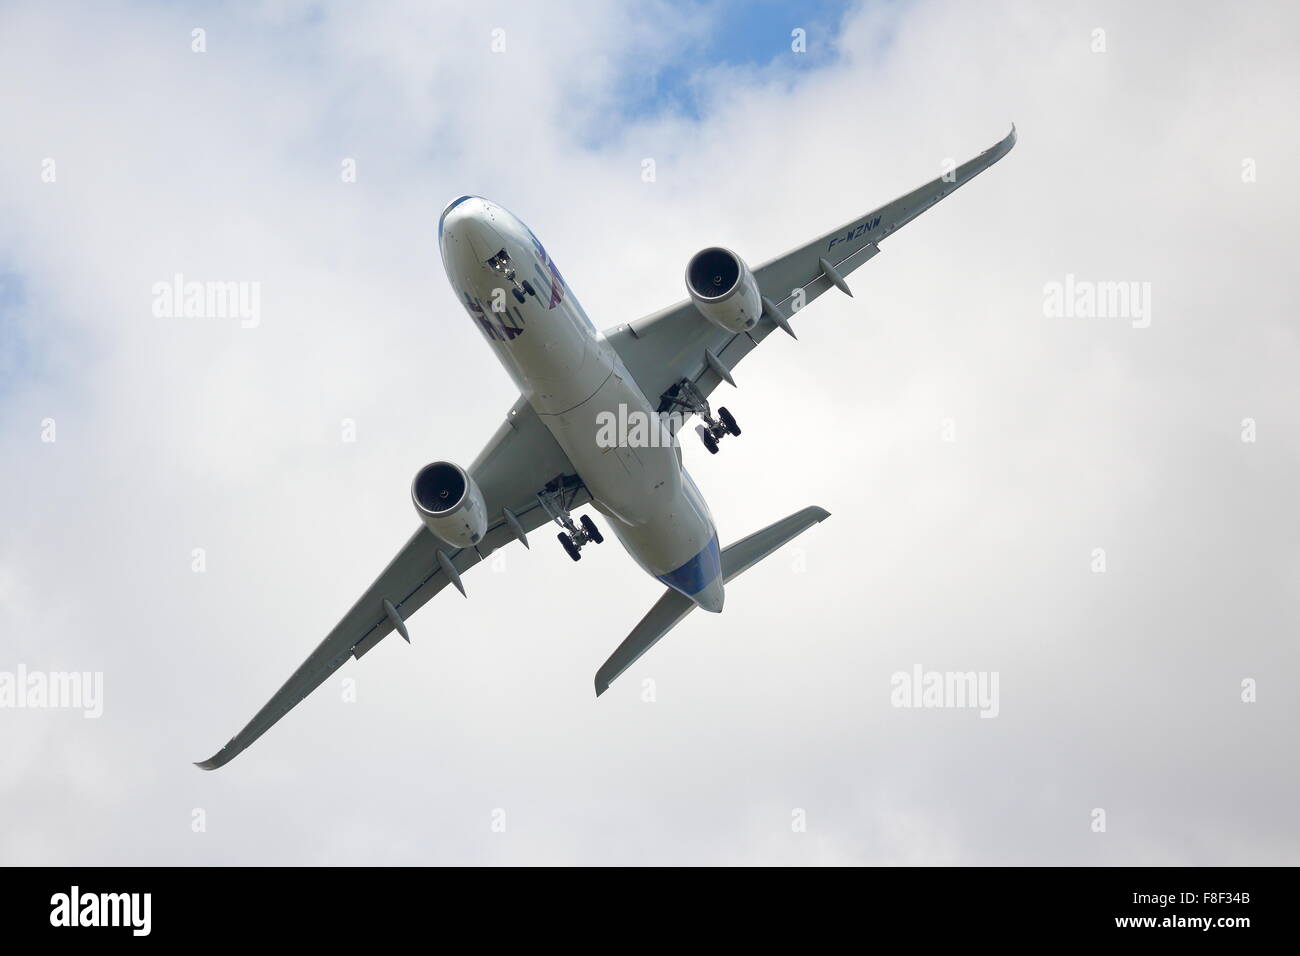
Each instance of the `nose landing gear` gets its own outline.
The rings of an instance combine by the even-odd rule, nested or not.
[[[519,281],[507,251],[503,249],[486,261],[486,265],[512,286],[511,291],[517,302],[521,304],[526,301],[526,296],[536,296],[536,291],[528,280]]]

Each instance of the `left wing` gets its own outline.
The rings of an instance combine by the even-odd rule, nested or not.
[[[551,520],[535,496],[553,479],[574,475],[572,463],[525,399],[518,399],[504,422],[468,470],[483,493],[489,520],[488,530],[477,547],[458,550],[445,545],[422,525],[344,617],[251,721],[214,756],[196,765],[208,771],[221,767],[243,751],[352,657],[360,658],[396,629],[407,639],[404,621],[452,581],[438,560],[437,551],[442,550],[458,576],[502,546],[519,538],[504,516],[504,509],[509,507],[522,531],[531,531]],[[577,480],[566,486],[571,508],[590,500],[585,488]],[[384,602],[391,604],[395,616],[390,616]]]
[[[1014,125],[1006,138],[953,170],[948,179],[942,176],[911,192],[752,270],[765,302],[763,317],[748,333],[730,333],[707,321],[689,299],[641,319],[609,329],[604,334],[652,404],[684,378],[690,378],[706,398],[736,365],[774,329],[787,328],[794,313],[831,288],[839,287],[851,296],[844,278],[879,252],[879,243],[1006,155],[1017,141]],[[707,349],[720,364],[718,369],[705,357]]]

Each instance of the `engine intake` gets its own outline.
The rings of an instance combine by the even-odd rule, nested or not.
[[[454,547],[463,548],[477,544],[487,531],[486,508],[482,494],[476,483],[463,469],[449,462],[439,461],[427,465],[418,472],[412,483],[412,500],[422,521],[437,538]]]
[[[701,314],[712,323],[730,332],[739,333],[747,331],[755,325],[762,313],[762,300],[756,281],[745,262],[733,252],[721,247],[710,247],[696,254],[688,263],[685,276],[688,292]]]

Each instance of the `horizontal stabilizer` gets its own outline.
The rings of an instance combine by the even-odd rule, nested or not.
[[[676,590],[668,589],[598,671],[595,678],[596,695],[600,696],[619,675],[628,668],[687,615],[696,605]]]
[[[724,583],[728,582],[779,548],[811,526],[829,517],[829,512],[817,506],[810,506],[740,540],[722,550],[721,560]]]
[[[596,695],[600,696],[610,684],[683,619],[696,605],[686,597],[669,588],[598,671],[595,678]],[[724,582],[730,581],[813,525],[829,517],[829,512],[817,506],[810,506],[742,539],[722,550],[721,561]]]

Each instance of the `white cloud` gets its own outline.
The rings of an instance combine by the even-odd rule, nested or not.
[[[711,27],[709,15],[549,4],[541,10],[265,5],[256,15],[86,6],[75,15],[29,4],[0,14],[0,271],[21,277],[21,305],[0,315],[14,377],[1,394],[0,662],[106,672],[103,720],[0,713],[17,756],[0,768],[5,862],[653,862],[1266,863],[1296,857],[1295,709],[1297,390],[1289,232],[1299,204],[1285,164],[1298,145],[1288,94],[1297,84],[1295,13],[1086,5],[1066,11],[937,3],[847,17],[834,66],[802,74],[783,65],[701,70],[705,115],[622,123],[616,91]],[[857,298],[824,297],[802,317],[798,344],[777,336],[736,372],[743,438],[714,459],[691,447],[687,459],[728,541],[810,502],[834,514],[802,539],[807,574],[779,555],[733,584],[724,616],[692,616],[597,702],[590,676],[659,592],[614,546],[573,565],[544,544],[466,579],[470,600],[445,593],[411,620],[414,647],[392,642],[341,672],[359,683],[351,706],[332,680],[226,770],[204,775],[190,766],[243,726],[415,527],[406,482],[429,459],[470,461],[515,396],[447,289],[433,238],[438,210],[462,191],[496,197],[538,232],[598,325],[609,326],[681,298],[681,269],[694,250],[721,241],[756,263],[907,190],[997,140],[1014,119],[1022,140],[1008,159],[894,237],[852,281]],[[1002,716],[890,709],[889,674],[913,665],[1001,672]],[[175,274],[262,283],[263,324],[153,318],[149,287]],[[1153,324],[1043,317],[1042,285],[1066,275],[1153,284]],[[1241,678],[1259,678],[1259,703],[1238,702]],[[793,807],[808,809],[808,834],[790,834]],[[208,53],[189,52],[194,25],[208,29]],[[1259,421],[1258,443],[1239,441],[1241,418]],[[193,806],[207,809],[208,833],[189,832]],[[657,679],[658,703],[639,702],[644,676]],[[1108,833],[1088,832],[1096,806],[1107,808]],[[340,419],[357,421],[357,443],[338,441]],[[190,572],[192,548],[206,548],[208,573]],[[1107,29],[1108,52],[1089,52],[1094,27]],[[507,809],[508,833],[489,832],[495,807]],[[44,417],[57,419],[58,442],[39,441]],[[1088,570],[1093,548],[1106,548],[1107,573]],[[39,181],[45,157],[57,160],[57,184]],[[641,182],[643,157],[656,158],[658,182]],[[338,178],[346,157],[357,159],[357,184]],[[488,47],[495,26],[507,29],[504,55]],[[1240,181],[1246,157],[1258,161],[1258,182]]]

